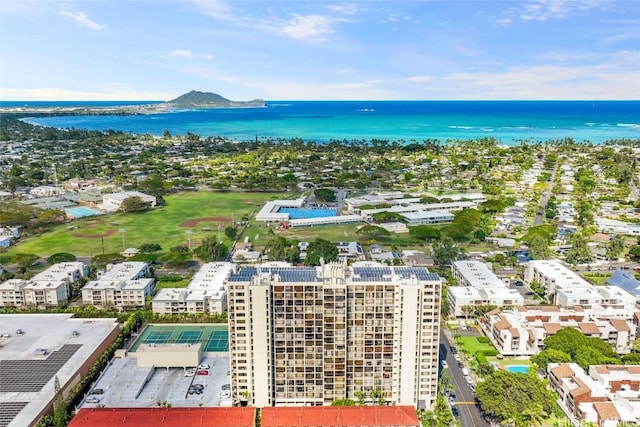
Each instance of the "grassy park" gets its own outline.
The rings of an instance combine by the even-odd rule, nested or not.
[[[110,253],[122,251],[124,238],[124,247],[136,247],[146,243],[159,243],[165,251],[176,245],[187,245],[190,239],[192,248],[197,246],[203,238],[218,232],[218,225],[225,227],[231,225],[232,214],[237,222],[257,211],[267,201],[286,197],[278,193],[230,193],[189,192],[165,196],[166,205],[146,212],[125,214],[119,213],[85,218],[61,225],[41,236],[27,237],[9,251],[9,255],[13,253],[30,253],[45,257],[58,252],[68,252],[80,256],[98,255],[103,252]],[[190,226],[183,224],[192,219]],[[193,221],[206,218],[208,220]]]

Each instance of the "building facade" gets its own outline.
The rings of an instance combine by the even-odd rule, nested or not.
[[[57,306],[68,302],[70,295],[70,285],[75,282],[86,276],[88,272],[87,266],[80,262],[67,262],[55,264],[28,280],[20,279],[10,279],[0,284],[0,307],[14,306],[15,307],[24,307],[29,306],[44,307]]]
[[[142,262],[125,262],[110,266],[106,271],[99,274],[97,279],[89,282],[82,288],[82,303],[86,305],[91,305],[99,307],[113,306],[120,309],[134,307],[144,307],[146,297],[151,295],[153,291],[156,280],[147,276],[150,270],[149,264]]]
[[[225,282],[230,274],[236,270],[236,265],[228,262],[211,262],[203,265],[194,276],[186,288],[164,288],[159,290],[152,300],[152,309],[154,313],[163,314],[196,313],[221,313],[227,309],[227,296],[225,286]]]
[[[389,267],[375,263],[356,263],[351,267],[339,263],[313,267],[292,267],[285,263],[273,263],[254,267],[245,267],[229,277],[227,288],[229,307],[230,359],[232,369],[232,397],[237,401],[247,397],[255,406],[315,406],[328,405],[336,399],[354,398],[362,392],[366,397],[396,405],[411,405],[418,408],[432,408],[437,394],[437,377],[441,279],[423,267]]]
[[[577,329],[585,335],[599,338],[609,343],[616,352],[620,354],[630,353],[637,331],[633,321],[633,312],[629,312],[627,318],[614,318],[602,317],[602,311],[593,308],[587,309],[580,307],[536,306],[534,307],[519,307],[514,310],[494,310],[485,314],[481,320],[480,325],[486,335],[501,354],[507,356],[522,356],[536,354],[544,348],[544,340],[566,327]]]

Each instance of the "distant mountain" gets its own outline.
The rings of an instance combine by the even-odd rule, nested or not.
[[[263,107],[266,105],[264,100],[260,99],[256,99],[249,101],[232,101],[223,97],[218,94],[207,92],[202,92],[193,90],[165,103],[168,107],[197,108],[228,108],[251,107]]]

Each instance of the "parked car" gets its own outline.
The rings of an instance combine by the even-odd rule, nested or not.
[[[195,375],[196,371],[195,369],[187,369],[184,374],[185,377],[191,377]]]
[[[104,394],[104,390],[101,388],[95,388],[88,393],[91,395],[100,395]]]
[[[198,365],[198,370],[206,370],[210,369],[210,365],[205,363]]]
[[[230,398],[230,393],[226,392],[220,392],[219,397],[221,399],[226,399]]]
[[[459,354],[455,353],[453,356],[456,361],[459,362],[461,361]]]
[[[209,375],[209,371],[205,370],[199,370],[195,373],[198,375]]]
[[[466,382],[469,384],[473,384],[473,381],[471,377],[467,375],[464,377]]]
[[[456,417],[460,416],[459,415],[459,412],[457,406],[456,408],[455,406],[451,408],[453,416]]]
[[[88,396],[85,398],[85,402],[88,403],[99,403],[100,401],[100,399],[98,397],[94,396]]]
[[[230,390],[231,385],[229,384],[223,384],[221,388],[223,391],[227,391]]]
[[[446,360],[442,360],[441,363],[443,369],[444,369],[448,368],[448,364],[447,364]]]

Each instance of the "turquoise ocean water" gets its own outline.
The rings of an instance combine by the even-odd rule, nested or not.
[[[266,108],[195,110],[178,110],[164,113],[126,116],[65,116],[29,118],[28,122],[47,126],[99,130],[113,129],[140,134],[162,135],[165,129],[178,136],[190,132],[203,136],[219,136],[241,141],[256,140],[301,138],[305,141],[326,142],[333,140],[363,140],[382,139],[407,143],[429,139],[441,141],[493,137],[508,145],[524,142],[544,141],[571,138],[578,142],[602,143],[609,140],[640,139],[640,101],[268,101]],[[3,107],[25,105],[19,102],[0,102]],[[103,105],[112,106],[118,103],[85,103],[81,105]],[[43,103],[48,106],[75,104],[67,103]],[[25,103],[29,106],[35,106],[42,103]]]

